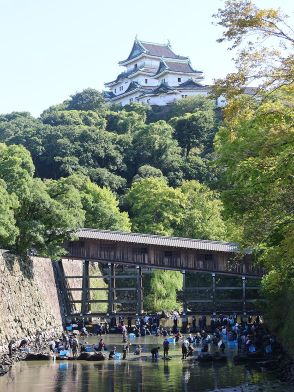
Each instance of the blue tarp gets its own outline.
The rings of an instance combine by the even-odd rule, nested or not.
[[[69,356],[70,354],[69,350],[61,350],[59,353],[60,356]]]

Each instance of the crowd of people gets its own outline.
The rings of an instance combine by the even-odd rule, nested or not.
[[[83,353],[101,353],[110,359],[127,359],[131,351],[135,355],[139,356],[142,352],[151,353],[152,360],[157,360],[162,349],[162,358],[166,360],[170,359],[170,345],[174,344],[181,348],[182,360],[193,357],[195,352],[199,355],[218,352],[223,355],[227,347],[235,348],[239,355],[250,355],[256,352],[269,357],[274,352],[276,344],[275,337],[269,333],[259,316],[237,319],[237,315],[227,316],[210,316],[208,324],[206,316],[200,316],[197,323],[194,315],[189,325],[187,318],[183,317],[179,327],[179,314],[173,314],[170,328],[162,325],[162,319],[157,315],[138,318],[134,321],[130,318],[125,319],[121,316],[119,319],[113,318],[108,321],[104,320],[92,326],[91,331],[82,319],[78,322],[68,323],[61,337],[49,340],[49,349],[52,356],[59,356],[77,358]],[[162,347],[158,344],[150,348],[150,338],[147,346],[135,344],[136,337],[143,337],[147,335],[151,335],[163,338]],[[108,348],[103,336],[113,332],[121,334],[122,342],[121,353],[117,353],[117,347],[111,344],[112,334],[108,339]],[[27,339],[22,339],[17,345],[14,339],[9,342],[9,355],[12,355],[13,350],[29,350],[30,344]],[[88,335],[99,336],[97,343],[90,345],[87,341]],[[36,348],[41,345],[41,334],[37,334],[34,344]]]
[[[99,323],[94,326],[93,331],[94,335],[100,336],[98,343],[91,346],[94,352],[108,352],[109,359],[114,359],[117,352],[115,345],[109,351],[101,335],[114,331],[120,333],[122,337],[122,358],[126,359],[130,351],[131,344],[130,339],[151,335],[163,338],[162,348],[163,354],[163,359],[170,359],[169,354],[170,346],[171,342],[180,345],[182,354],[182,359],[186,359],[193,356],[194,352],[204,354],[210,352],[215,352],[224,353],[228,345],[237,349],[239,354],[250,354],[259,352],[265,355],[269,355],[274,351],[274,347],[276,342],[274,336],[271,336],[258,315],[254,320],[249,316],[247,319],[241,318],[238,322],[237,315],[227,316],[210,317],[208,325],[206,316],[200,316],[196,324],[196,316],[192,317],[191,325],[182,320],[181,327],[179,327],[179,315],[174,315],[172,326],[168,327],[161,325],[161,318],[158,315],[154,316],[147,316],[136,319],[134,325],[129,317],[126,323],[122,316],[117,320],[113,318],[109,323],[105,321]],[[67,332],[63,335],[61,349],[71,349],[74,357],[77,355],[78,348],[80,352],[87,351],[87,343],[79,344],[76,336]],[[161,347],[157,345],[151,348],[151,355],[152,359],[158,359]],[[89,332],[82,322],[77,326],[81,336],[88,336]],[[136,344],[134,350],[134,355],[140,355],[145,348]],[[61,347],[55,341],[55,349]]]

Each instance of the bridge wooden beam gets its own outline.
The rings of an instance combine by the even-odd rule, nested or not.
[[[83,270],[82,289],[82,293],[81,312],[83,314],[87,314],[90,310],[89,301],[88,303],[89,297],[89,262],[88,260],[84,260],[83,263]]]
[[[217,309],[216,308],[216,274],[214,273],[211,274],[212,278],[212,295],[213,309],[213,313],[215,314]]]
[[[115,301],[114,303],[115,297],[115,264],[113,263],[108,263],[108,277],[109,275],[108,284],[108,312],[111,316],[112,315],[115,313]]]
[[[137,271],[137,285],[136,289],[137,293],[137,313],[140,317],[143,311],[143,302],[142,283],[142,268],[139,266],[136,267]]]
[[[88,291],[107,291],[108,289],[107,287],[103,288],[90,288],[89,286]],[[67,288],[67,291],[81,291],[84,289],[82,288]]]
[[[182,270],[183,287],[183,313],[186,315],[188,311],[188,307],[186,295],[186,271],[184,270]]]
[[[246,315],[246,277],[244,276],[242,276],[242,292],[243,308],[243,314]]]
[[[117,304],[137,304],[137,300],[114,300],[110,302],[112,305]],[[90,304],[94,303],[109,303],[109,301],[107,300],[88,300],[85,302]],[[80,300],[71,300],[70,303],[82,303],[82,301]]]
[[[118,287],[120,288],[116,288],[115,291],[137,291],[137,288],[129,287]],[[108,291],[108,287],[104,287],[102,288],[88,288],[88,291]],[[65,290],[70,291],[81,291],[84,289],[82,288],[68,288]]]
[[[134,261],[127,262],[127,261],[116,260],[106,259],[102,260],[98,258],[92,257],[88,259],[92,262],[103,263],[107,263],[114,262],[118,265],[127,265],[125,266],[131,265],[131,266],[135,265],[139,265],[143,267],[149,267],[149,265],[145,265]],[[151,268],[154,270],[163,270],[180,271],[182,266],[175,267],[167,265],[163,266],[154,264]],[[241,277],[245,273],[220,270],[215,272],[219,275],[235,277]],[[211,270],[190,268],[184,268],[188,272],[195,272],[207,274],[211,274]],[[244,275],[246,276],[251,279],[255,279],[260,280],[262,275],[247,273]],[[67,256],[66,260],[82,260],[82,258],[74,255],[70,257]],[[108,276],[101,276],[102,279]],[[134,275],[128,275],[129,278]]]

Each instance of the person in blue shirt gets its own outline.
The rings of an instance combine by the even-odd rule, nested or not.
[[[169,342],[167,338],[166,338],[163,343],[163,359],[167,359],[168,358],[169,346]]]

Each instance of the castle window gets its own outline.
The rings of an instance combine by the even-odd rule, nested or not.
[[[133,98],[130,98],[130,103],[134,102],[133,101]]]
[[[187,98],[187,95],[182,95],[182,98]]]
[[[181,78],[178,78],[178,83],[181,83]]]
[[[116,89],[114,91],[116,94]]]
[[[138,68],[138,64],[135,64],[134,67],[134,69],[137,69]]]
[[[149,83],[148,82],[148,79],[145,79],[145,84]]]

